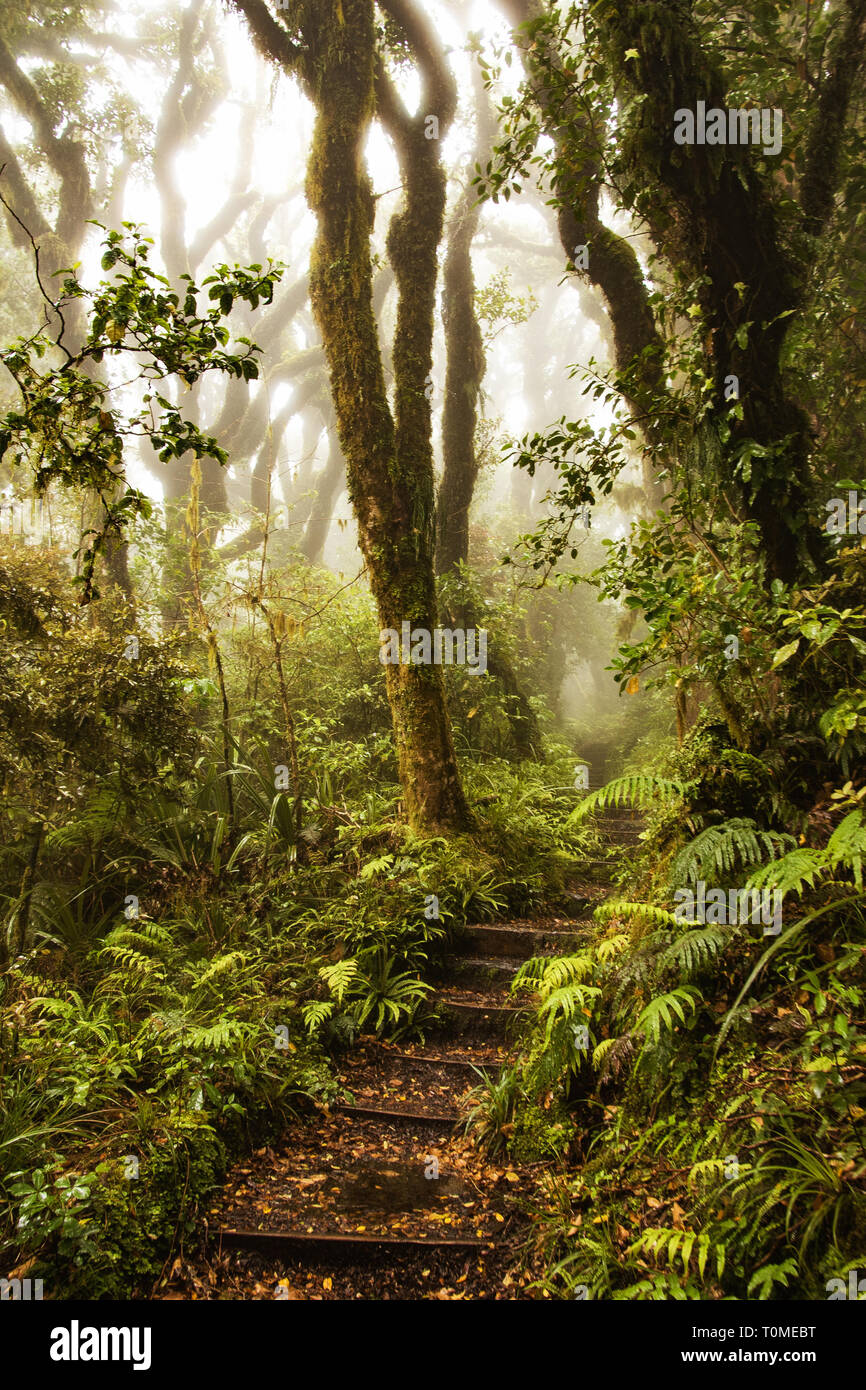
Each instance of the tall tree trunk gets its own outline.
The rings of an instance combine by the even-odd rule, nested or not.
[[[727,430],[721,461],[732,493],[740,496],[742,511],[759,526],[768,578],[792,583],[804,572],[824,569],[829,547],[811,506],[809,421],[785,382],[782,351],[793,313],[801,308],[812,271],[809,257],[780,223],[773,181],[755,163],[750,150],[741,146],[675,145],[671,137],[676,110],[690,109],[698,92],[710,108],[727,106],[727,83],[719,56],[710,51],[690,6],[599,0],[593,15],[621,97],[623,160],[639,187],[635,207],[647,220],[656,244],[683,278],[696,280],[709,342],[708,365],[716,383],[716,408],[707,425],[720,436],[723,422]],[[850,0],[839,8],[841,26],[831,47],[830,76],[822,83],[811,128],[801,196],[803,230],[815,236],[829,218],[843,122],[862,66],[866,27],[866,0]],[[724,404],[723,384],[732,375],[740,382],[741,420],[732,419]]]
[[[334,420],[330,428],[330,440],[328,456],[325,466],[316,479],[316,494],[298,549],[312,563],[320,563],[337,500],[343,489],[345,474],[345,465]]]
[[[537,27],[548,11],[542,0],[502,0],[502,6],[514,25],[535,27],[517,29],[514,42],[523,53],[525,65],[546,129],[557,149],[558,232],[566,258],[573,262],[578,248],[587,248],[586,265],[574,264],[589,281],[603,292],[613,328],[615,366],[623,381],[627,404],[641,424],[649,445],[656,444],[647,427],[647,415],[658,396],[664,393],[663,344],[657,328],[640,262],[629,240],[611,231],[601,219],[600,202],[603,183],[602,163],[592,127],[580,102],[555,94],[556,86],[546,80],[546,71],[561,67],[560,55],[543,27]],[[654,510],[661,506],[665,498],[648,449],[643,456],[643,483],[649,506]]]
[[[446,346],[446,379],[442,431],[444,469],[438,493],[436,562],[439,575],[469,562],[469,517],[478,471],[475,437],[480,394],[486,366],[482,335],[475,309],[475,285],[471,251],[480,216],[480,206],[476,192],[468,177],[451,219],[443,276],[442,313]],[[521,757],[536,756],[541,746],[540,730],[533,710],[507,657],[494,647],[488,658],[488,671],[505,688],[505,707],[516,750]],[[477,143],[474,160],[482,165],[489,159],[496,127],[478,69],[476,73]],[[478,616],[469,602],[451,606],[448,615],[449,626],[476,627]]]
[[[400,631],[403,621],[432,632],[437,622],[434,574],[434,491],[430,407],[425,388],[431,365],[438,248],[444,216],[445,178],[427,117],[434,117],[441,137],[454,113],[455,92],[431,31],[410,7],[392,0],[382,6],[404,30],[426,79],[418,116],[408,116],[377,55],[374,0],[300,0],[290,13],[300,48],[255,0],[235,0],[265,52],[300,73],[317,113],[307,179],[307,199],[318,221],[310,272],[311,303],[323,340],[341,445],[346,458],[348,486],[382,628]],[[470,822],[455,756],[441,667],[411,664],[386,664],[386,684],[409,825],[420,831],[461,830]],[[405,191],[403,210],[392,219],[387,246],[399,293],[394,349],[395,411],[389,405],[372,300],[371,236],[376,208],[362,154],[376,105],[396,143]]]
[[[446,377],[442,427],[443,472],[438,494],[436,567],[440,574],[469,559],[469,515],[478,469],[475,443],[478,403],[486,365],[481,331],[475,311],[475,283],[471,255],[472,244],[478,225],[480,209],[476,192],[468,178],[451,220],[443,274],[442,313],[446,346]],[[477,159],[482,163],[488,158],[492,141],[492,121],[482,121],[486,98],[482,90],[479,99]]]

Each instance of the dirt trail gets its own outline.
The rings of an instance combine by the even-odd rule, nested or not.
[[[605,865],[597,861],[577,900],[581,920],[506,921],[469,927],[437,972],[435,1000],[442,1014],[421,1042],[394,1045],[367,1039],[340,1062],[340,1076],[353,1101],[294,1124],[276,1144],[235,1165],[209,1215],[211,1254],[205,1275],[186,1270],[199,1297],[271,1299],[505,1299],[522,1297],[523,1280],[515,1268],[528,1223],[526,1207],[535,1187],[534,1168],[484,1158],[466,1140],[458,1123],[463,1096],[479,1079],[474,1066],[494,1075],[507,1062],[510,1043],[520,1029],[521,1012],[509,990],[516,969],[531,955],[568,953],[586,936],[593,906],[604,898]],[[627,848],[636,838],[639,823],[629,817],[608,817],[610,844]]]

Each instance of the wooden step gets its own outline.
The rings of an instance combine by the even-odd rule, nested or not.
[[[459,1120],[458,1113],[438,1113],[393,1109],[382,1106],[339,1103],[332,1107],[335,1112],[359,1118],[380,1120],[389,1123],[410,1123],[434,1126],[438,1128],[451,1127]]]
[[[485,956],[496,956],[515,957],[526,959],[543,953],[545,949],[566,952],[578,949],[582,942],[582,934],[570,930],[521,927],[505,924],[480,924],[467,928],[467,944]],[[591,923],[583,922],[581,926],[588,930]]]
[[[512,1024],[525,1015],[525,1010],[512,1007],[464,1002],[450,997],[444,993],[439,993],[434,1000],[437,1008],[442,1010],[443,1016],[438,1024],[434,1025],[439,1032],[464,1032],[503,1036]]]
[[[492,1067],[505,1065],[506,1057],[484,1057],[483,1053],[479,1053],[479,1057],[472,1058],[403,1053],[395,1049],[382,1050],[384,1056],[404,1063],[408,1066],[417,1063],[422,1066],[428,1065],[466,1071],[470,1071],[476,1066]]]
[[[298,1254],[308,1258],[318,1256],[329,1259],[362,1255],[366,1258],[379,1253],[391,1256],[403,1253],[444,1251],[473,1253],[495,1248],[496,1242],[491,1239],[396,1237],[346,1233],[315,1233],[280,1231],[266,1232],[247,1230],[219,1229],[214,1238],[221,1249],[240,1249],[272,1256],[283,1254]]]
[[[441,973],[445,980],[461,985],[492,986],[502,986],[506,993],[521,964],[519,958],[504,956],[493,956],[489,957],[470,955],[451,954],[444,958]]]

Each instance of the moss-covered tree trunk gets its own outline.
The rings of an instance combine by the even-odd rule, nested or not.
[[[600,203],[605,174],[597,137],[581,103],[570,94],[570,84],[549,80],[561,71],[561,59],[544,20],[549,13],[543,0],[503,0],[503,9],[516,27],[515,42],[522,55],[546,131],[557,149],[556,191],[560,240],[567,259],[573,261],[579,248],[586,248],[586,261],[578,255],[574,267],[604,295],[612,326],[615,364],[623,385],[625,398],[651,448],[643,454],[643,482],[648,505],[653,510],[663,505],[665,491],[656,476],[653,448],[664,458],[667,440],[652,428],[653,410],[664,391],[663,349],[639,259],[629,239],[613,232],[602,220]]]
[[[432,631],[438,622],[434,572],[434,490],[430,404],[426,387],[431,368],[438,249],[444,218],[445,180],[437,144],[454,112],[455,92],[427,25],[411,6],[395,2],[382,6],[403,29],[426,80],[419,114],[408,116],[377,52],[374,0],[303,0],[289,10],[289,20],[299,44],[259,6],[236,0],[263,51],[300,74],[317,112],[305,192],[318,222],[310,269],[310,300],[322,336],[341,445],[346,460],[348,487],[382,629],[400,630],[403,622]],[[390,664],[384,669],[409,824],[421,831],[458,830],[469,825],[469,816],[455,756],[441,668],[434,665]],[[394,412],[388,399],[373,305],[370,240],[374,218],[374,200],[362,153],[376,109],[396,144],[403,178],[404,202],[389,229],[388,250],[399,294],[394,350]]]
[[[649,224],[655,242],[683,278],[696,281],[709,343],[709,366],[715,380],[717,405],[709,424],[726,441],[721,460],[733,496],[740,495],[742,512],[759,527],[768,576],[792,583],[803,573],[822,569],[828,558],[826,541],[810,503],[809,457],[812,445],[807,415],[791,394],[783,371],[783,349],[792,316],[802,305],[811,270],[809,257],[794,252],[781,226],[772,177],[762,172],[750,150],[740,145],[676,145],[672,137],[675,111],[691,108],[699,95],[709,108],[728,106],[727,83],[719,55],[707,50],[701,29],[689,5],[668,3],[626,3],[601,0],[592,13],[620,95],[624,162],[638,189],[636,207]],[[831,49],[830,72],[818,96],[801,191],[804,230],[816,236],[829,218],[833,198],[826,193],[838,166],[840,135],[861,65],[866,34],[866,0],[850,0],[839,8],[843,19]],[[724,399],[724,385],[732,376],[738,380],[742,417],[732,420]]]
[[[477,226],[479,213],[476,192],[469,184],[461,195],[452,218],[443,273],[443,297],[442,310],[446,344],[446,377],[442,429],[443,471],[438,497],[437,568],[441,574],[469,557],[469,514],[478,472],[475,437],[478,401],[485,370],[485,358],[481,332],[475,312],[475,284],[470,250]]]

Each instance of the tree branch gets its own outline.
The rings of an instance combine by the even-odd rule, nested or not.
[[[263,0],[230,0],[232,7],[245,18],[255,45],[260,54],[288,72],[300,76],[305,83],[309,80],[304,50],[292,41],[287,32],[274,18]]]

